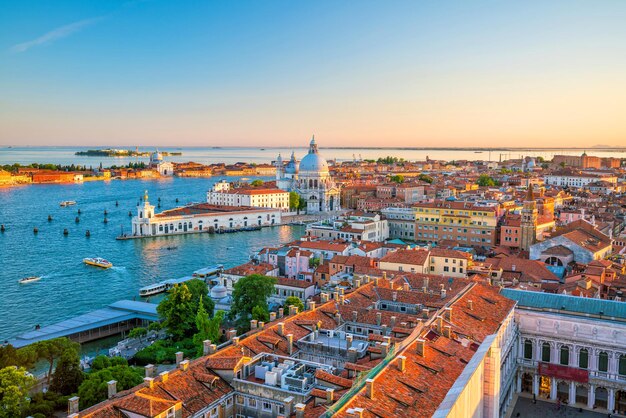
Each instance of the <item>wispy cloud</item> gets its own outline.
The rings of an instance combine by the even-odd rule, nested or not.
[[[39,37],[32,40],[17,44],[11,47],[11,51],[17,53],[24,52],[31,48],[51,43],[63,38],[70,36],[70,35],[98,22],[105,17],[96,17],[75,22],[55,29],[46,33]]]

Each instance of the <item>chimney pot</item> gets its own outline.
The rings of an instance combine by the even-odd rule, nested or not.
[[[112,380],[107,382],[108,392],[108,398],[110,399],[116,395],[117,391],[117,386],[116,388],[117,382],[116,380]]]
[[[70,415],[73,414],[78,414],[79,410],[79,396],[75,396],[68,399],[68,412]]]
[[[217,346],[215,344],[211,344],[209,348],[209,354],[214,354],[217,350]]]
[[[203,355],[205,356],[210,354],[210,352],[211,340],[204,340],[203,343]]]
[[[417,339],[416,342],[416,350],[418,355],[422,357],[425,357],[425,340],[423,339]]]
[[[381,324],[382,318],[382,314],[381,312],[377,312],[376,315],[376,321],[378,326],[382,325]]]
[[[258,322],[258,327],[259,329],[263,329],[265,324],[265,322],[261,321]]]
[[[272,322],[276,320],[276,312],[270,312],[270,322]]]
[[[396,323],[396,316],[392,316],[390,319],[390,327],[393,328],[395,327]]]
[[[181,360],[180,367],[182,371],[184,371],[188,370],[188,369],[190,362],[189,360],[183,360],[182,362]]]
[[[422,315],[424,319],[428,319],[429,315],[429,309],[425,308],[423,309],[422,310]]]
[[[306,404],[299,403],[295,405],[296,414],[296,418],[304,418]]]
[[[278,316],[279,318],[283,318],[284,316],[284,310],[283,308],[279,308],[278,312]]]
[[[163,371],[165,372],[161,372],[160,375],[163,383],[167,383],[169,376],[169,371]]]
[[[183,360],[184,353],[181,351],[175,353],[176,364],[177,368]]]
[[[234,346],[238,346],[239,344],[239,337],[234,337],[233,339],[232,337],[232,342]]]
[[[154,386],[154,378],[150,377],[144,377],[143,381],[147,383],[149,388],[153,388]]]
[[[440,315],[439,314],[436,318],[436,322],[435,323],[437,332],[442,333],[443,323],[443,317]]]
[[[444,325],[443,333],[444,337],[449,338],[451,338],[451,327],[450,325],[446,325],[445,327]]]
[[[326,391],[326,399],[329,404],[333,402],[334,400],[334,389],[330,388],[327,388]]]
[[[468,306],[469,310],[473,310],[473,302],[472,300],[468,300]]]
[[[404,356],[398,356],[397,359],[397,363],[398,369],[400,372],[404,372],[406,363],[406,357]]]
[[[228,339],[231,340],[237,336],[237,331],[234,329],[232,329],[228,331]]]
[[[316,302],[312,300],[310,300],[309,303],[309,309],[311,310],[315,310],[316,308]]]
[[[257,327],[258,321],[254,319],[253,318],[250,322],[250,328],[252,329],[256,329]]]
[[[151,378],[154,377],[155,367],[154,365],[150,364],[149,364],[144,367],[145,371],[145,377]]]
[[[452,307],[446,307],[444,310],[445,318],[448,320],[446,321],[452,322]]]
[[[374,399],[375,397],[374,386],[374,379],[367,379],[366,382],[366,387],[367,397],[371,399]]]
[[[293,334],[289,334],[285,337],[287,338],[288,346],[288,352],[290,356],[293,354]]]
[[[358,312],[356,311],[352,311],[352,318],[353,322],[357,322],[358,318]]]
[[[281,322],[277,324],[277,330],[276,330],[279,336],[284,336],[284,324],[285,323]]]

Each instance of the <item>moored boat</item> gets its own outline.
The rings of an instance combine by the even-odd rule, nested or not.
[[[169,284],[165,282],[159,282],[161,283],[157,283],[143,287],[139,289],[139,295],[143,297],[149,296],[164,292],[168,290],[169,288]]]
[[[23,284],[24,284],[40,280],[42,278],[38,276],[32,276],[30,277],[23,278],[18,281],[18,283]]]
[[[113,264],[105,259],[97,257],[95,258],[84,258],[83,261],[85,264],[102,268],[107,269],[113,266]]]
[[[61,208],[62,207],[66,207],[69,206],[76,205],[76,201],[64,201],[60,203]]]

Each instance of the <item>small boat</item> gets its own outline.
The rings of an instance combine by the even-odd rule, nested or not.
[[[113,266],[113,264],[105,259],[97,257],[95,258],[84,258],[83,261],[85,264],[102,268],[107,269]]]
[[[24,284],[40,280],[42,278],[38,276],[31,276],[33,277],[28,277],[20,279],[17,283]]]
[[[69,206],[76,205],[76,201],[64,201],[60,203],[61,208],[62,207],[66,207]]]

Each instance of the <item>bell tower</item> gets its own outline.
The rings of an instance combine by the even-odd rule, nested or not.
[[[520,245],[521,249],[528,251],[530,246],[534,244],[536,240],[536,236],[538,216],[538,212],[537,205],[534,198],[533,189],[532,185],[529,185],[527,194],[523,204],[523,208],[521,212],[521,243]]]

